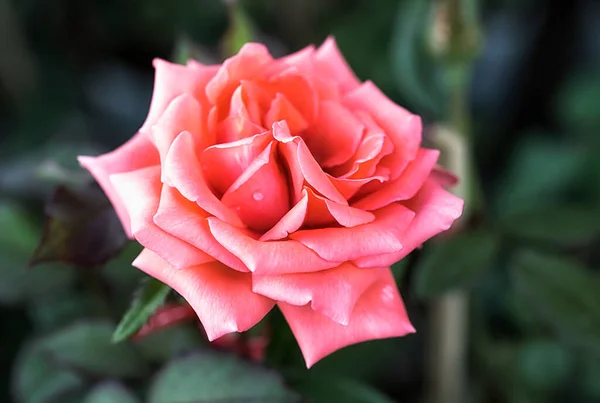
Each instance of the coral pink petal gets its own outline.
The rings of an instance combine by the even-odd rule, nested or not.
[[[293,189],[298,199],[303,185],[305,181],[319,193],[328,198],[341,204],[348,204],[346,200],[342,195],[335,187],[314,158],[302,138],[298,137],[291,137],[289,130],[285,122],[278,122],[273,125],[273,134],[276,139],[280,141],[280,149],[288,165],[291,172]]]
[[[117,149],[109,153],[97,157],[83,156],[79,156],[78,160],[82,167],[88,170],[100,185],[115,209],[126,233],[131,238],[132,236],[129,215],[123,201],[115,191],[108,177],[113,174],[132,171],[159,164],[159,156],[153,145],[145,134],[137,133],[134,137]]]
[[[256,43],[246,43],[237,54],[224,61],[216,74],[206,87],[206,94],[209,100],[213,104],[220,104],[230,99],[233,93],[242,80],[255,78],[260,76],[266,65],[272,62],[272,58],[264,45]]]
[[[274,302],[266,297],[253,293],[251,289],[251,274],[238,272],[230,269],[219,262],[213,262],[181,269],[176,269],[171,266],[159,256],[145,248],[132,264],[149,275],[170,286],[182,296],[192,307],[198,316],[207,334],[209,340],[214,340],[228,333],[248,330],[261,320],[274,306]]]
[[[328,228],[309,230],[303,230],[290,234],[290,238],[299,242],[314,251],[325,260],[332,261],[346,261],[368,256],[391,253],[400,251],[403,247],[400,240],[402,235],[406,230],[415,216],[414,212],[400,204],[393,204],[375,212],[376,220],[370,223],[350,228]]]
[[[338,82],[343,93],[357,88],[360,84],[360,82],[351,69],[341,53],[334,38],[329,36],[322,45],[317,49],[315,56],[315,63],[319,74],[324,75]]]
[[[205,89],[208,82],[214,77],[217,72],[218,66],[203,66],[198,63],[193,67],[184,66],[172,63],[159,59],[155,59],[153,63],[155,68],[155,81],[152,99],[148,115],[140,131],[146,132],[154,125],[171,102],[177,97],[183,94],[189,94],[199,102],[203,109],[208,107],[208,103],[205,95]]]
[[[203,144],[201,137],[203,135],[201,121],[201,109],[200,105],[193,97],[188,94],[182,94],[173,100],[167,107],[156,123],[149,131],[150,137],[158,150],[163,163],[172,143],[177,136],[183,131],[187,131],[193,134],[196,147],[204,148],[205,144]]]
[[[401,238],[404,247],[400,252],[358,259],[355,263],[360,267],[375,267],[392,264],[402,259],[428,239],[450,228],[454,221],[460,217],[463,211],[464,201],[458,197],[446,191],[432,179],[428,179],[415,197],[403,203],[417,214],[415,218]]]
[[[309,368],[326,356],[344,347],[365,341],[404,336],[415,331],[409,320],[408,316],[390,270],[386,269],[382,279],[371,286],[358,300],[351,315],[349,324],[345,326],[333,321],[326,316],[314,310],[308,305],[300,307],[282,302],[278,304],[298,342],[305,359],[306,364]]]
[[[230,116],[220,121],[216,124],[215,131],[216,136],[215,136],[217,145],[232,143],[234,143],[252,136],[263,133],[266,131],[263,127],[256,124],[247,118],[242,116]]]
[[[208,218],[210,230],[219,243],[235,255],[254,273],[258,275],[267,275],[312,272],[323,270],[338,266],[343,262],[328,261],[320,257],[310,249],[298,242],[291,240],[262,242],[254,239],[233,226],[213,218]]]
[[[364,128],[360,120],[355,117],[345,108],[339,104],[329,101],[325,101],[320,103],[318,116],[315,122],[315,125],[302,135],[308,147],[322,167],[331,167],[342,164],[347,161],[355,154],[362,139]]]
[[[291,133],[299,133],[305,130],[309,125],[307,121],[303,116],[283,94],[277,93],[271,104],[270,108],[265,117],[265,125],[271,127],[276,122],[285,120]]]
[[[349,263],[344,263],[338,267],[320,272],[267,276],[253,276],[253,291],[272,299],[293,305],[302,306],[310,302],[312,309],[343,325],[349,325],[352,311],[359,298],[373,283],[381,278],[381,272],[375,269],[360,269]]]
[[[215,240],[210,231],[206,219],[209,216],[196,204],[183,197],[176,189],[168,186],[163,186],[159,207],[153,219],[155,224],[168,233],[194,246],[228,266],[236,270],[244,272],[248,272],[248,270],[241,261],[227,250],[219,243]]]
[[[319,100],[318,95],[308,79],[295,67],[293,67],[274,77],[269,80],[269,87],[271,87],[273,92],[282,94],[286,100],[290,101],[293,106],[301,115],[307,123],[311,123],[317,115]]]
[[[259,232],[265,232],[275,225],[290,209],[289,194],[286,171],[276,161],[276,147],[271,142],[265,149],[236,180],[224,194],[221,200],[225,205],[236,211],[239,218],[250,228]]]
[[[181,194],[189,200],[197,203],[202,209],[224,221],[228,222],[236,226],[242,227],[243,224],[234,212],[222,203],[211,191],[206,182],[202,171],[200,162],[194,149],[193,137],[191,133],[184,131],[176,138],[172,144],[163,167],[163,181],[168,185],[177,188]]]
[[[455,186],[459,182],[459,178],[451,172],[445,169],[438,165],[436,165],[433,169],[431,173],[431,177],[443,187],[447,188]]]
[[[233,183],[248,167],[268,145],[273,138],[270,131],[253,135],[237,141],[229,143],[214,145],[204,150],[201,155],[202,167],[206,178],[211,187],[216,190],[219,194],[223,194]]]
[[[161,191],[160,168],[156,166],[125,173],[111,175],[110,179],[116,193],[122,200],[131,220],[131,228],[134,238],[147,248],[159,254],[174,266],[179,268],[208,262],[215,259],[184,241],[175,237],[159,228],[153,221],[153,217],[158,208]]]
[[[343,102],[348,107],[369,112],[377,124],[387,133],[395,148],[395,152],[382,159],[390,166],[392,180],[397,178],[408,164],[415,158],[421,142],[422,128],[421,118],[390,101],[372,82],[368,81],[345,96]]]
[[[311,189],[306,189],[309,198],[308,211],[305,224],[310,227],[323,226],[329,224],[338,224],[344,227],[350,228],[369,223],[375,220],[375,215],[369,212],[332,201],[319,195],[314,193]]]
[[[439,151],[421,148],[418,153],[414,161],[412,161],[397,179],[386,183],[381,189],[364,197],[351,205],[355,207],[367,210],[373,210],[378,209],[393,202],[407,200],[414,196],[428,177],[434,167],[439,155]]]
[[[350,199],[354,196],[363,192],[365,186],[376,184],[378,188],[383,183],[389,179],[389,170],[383,166],[378,166],[376,169],[374,174],[365,178],[358,178],[330,177],[330,180],[336,188],[346,199]]]
[[[308,195],[305,189],[303,192],[302,198],[280,219],[278,223],[274,225],[271,229],[262,235],[259,240],[262,241],[270,241],[284,239],[288,237],[290,233],[297,231],[305,222],[307,216],[308,204]]]

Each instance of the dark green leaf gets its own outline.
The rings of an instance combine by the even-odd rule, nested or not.
[[[557,206],[538,206],[534,209],[504,216],[500,224],[509,234],[522,238],[555,243],[570,243],[590,240],[600,232],[600,208],[596,207],[569,205]]]
[[[399,3],[391,44],[391,57],[395,80],[401,94],[413,104],[415,109],[421,113],[425,112],[437,116],[443,113],[445,103],[442,94],[444,87],[442,73],[438,68],[434,59],[427,48],[426,38],[430,24],[431,6],[430,2],[419,0],[407,0]]]
[[[181,353],[192,350],[200,346],[203,341],[200,331],[196,328],[186,325],[179,325],[159,330],[133,342],[136,347],[146,359],[159,362],[164,362]]]
[[[512,269],[516,290],[540,315],[540,319],[557,331],[584,345],[591,347],[595,352],[600,352],[600,292],[600,281],[590,271],[578,264],[562,257],[547,255],[531,251],[526,251],[518,254],[514,260]]]
[[[427,252],[416,269],[416,277],[415,284],[417,294],[423,298],[429,298],[436,297],[446,292],[456,289],[471,286],[492,264],[497,247],[497,241],[494,236],[486,232],[471,232],[469,233],[462,233],[436,244],[432,245],[431,250]]]
[[[297,396],[285,387],[282,377],[274,372],[242,360],[233,355],[229,355],[209,350],[203,350],[176,359],[167,364],[157,376],[150,388],[148,403],[180,403],[213,402],[223,401],[234,402],[292,403],[298,401]]]
[[[566,144],[550,141],[547,134],[542,134],[525,140],[519,144],[501,184],[499,191],[495,199],[495,206],[501,222],[506,215],[532,210],[544,205],[551,199],[559,196],[573,183],[583,170],[586,160],[586,150]]]
[[[146,365],[139,354],[134,350],[130,344],[124,343],[117,344],[111,343],[111,336],[114,326],[108,321],[87,321],[77,323],[61,330],[49,336],[43,340],[42,347],[56,362],[67,368],[73,368],[96,376],[119,377],[140,377],[146,375],[147,371]]]
[[[59,186],[46,206],[45,211],[47,217],[41,240],[31,260],[32,264],[53,261],[61,261],[83,266],[100,266],[120,252],[126,243],[127,239],[115,211],[98,186],[94,184],[76,191]]]
[[[38,342],[28,343],[21,352],[17,360],[15,368],[13,372],[13,392],[17,401],[25,403],[44,403],[55,401],[56,397],[82,388],[84,384],[83,378],[75,372],[68,369],[58,367],[49,355],[45,353]]]
[[[147,321],[157,308],[164,304],[166,298],[172,289],[154,278],[147,278],[142,284],[135,296],[131,307],[125,314],[115,331],[112,338],[113,342],[120,342],[127,339],[138,331]]]
[[[32,270],[28,267],[28,259],[35,247],[37,235],[37,230],[32,224],[30,219],[21,209],[14,205],[0,202],[0,245],[0,298],[0,302],[9,303],[17,303],[32,297],[38,297],[62,291],[69,287],[75,279],[75,274],[72,269],[55,264],[45,265],[37,270]]]
[[[310,377],[294,387],[301,393],[308,403],[328,403],[333,402],[356,403],[392,403],[392,400],[372,387],[355,380],[337,378],[321,377]]]
[[[243,45],[254,40],[255,38],[255,29],[252,22],[238,1],[231,1],[229,5],[229,28],[225,35],[223,45],[223,57],[226,58],[231,56],[237,54]]]
[[[559,388],[567,379],[570,374],[571,368],[571,358],[568,352],[559,344],[555,342],[546,340],[535,340],[527,343],[521,348],[518,354],[518,369],[519,373],[528,386],[540,390],[550,390]]]
[[[139,402],[138,398],[133,393],[120,383],[114,382],[104,382],[94,387],[84,399],[83,403],[135,403]]]

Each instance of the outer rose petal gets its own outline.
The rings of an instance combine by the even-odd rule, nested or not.
[[[191,96],[186,93],[175,98],[167,107],[154,126],[149,131],[149,135],[158,150],[163,163],[174,139],[183,131],[189,131],[194,137],[196,146],[200,145],[202,136],[201,113],[200,104]]]
[[[464,201],[458,197],[446,191],[432,179],[428,179],[414,198],[404,203],[409,208],[415,211],[416,215],[409,228],[402,236],[403,250],[395,253],[358,259],[354,262],[360,267],[377,267],[390,265],[402,259],[428,239],[450,228],[453,222],[461,216],[463,209]]]
[[[162,229],[172,235],[192,245],[211,256],[215,259],[236,270],[244,272],[248,272],[248,270],[240,260],[228,251],[214,239],[208,227],[208,223],[206,219],[209,215],[201,209],[198,205],[186,199],[175,189],[168,186],[163,186],[158,210],[154,216],[154,222]]]
[[[170,286],[185,298],[195,311],[203,325],[209,340],[211,341],[228,333],[248,330],[257,323],[275,306],[273,301],[260,295],[253,293],[251,289],[251,275],[247,273],[242,273],[232,270],[217,261],[201,265],[179,269],[173,268],[159,256],[145,248],[132,264],[153,277]]]
[[[208,217],[208,221],[210,229],[217,241],[241,260],[254,273],[258,275],[265,275],[312,272],[328,269],[340,265],[342,261],[328,261],[320,257],[314,252],[300,243],[292,240],[263,242],[255,240],[238,229],[213,217]]]
[[[328,228],[299,231],[289,235],[291,239],[298,241],[314,251],[323,258],[330,261],[347,261],[374,255],[387,254],[400,251],[403,247],[400,239],[415,216],[414,212],[399,204],[393,204],[375,212],[376,218],[372,223],[366,224],[351,228]]]
[[[375,210],[396,201],[407,200],[413,197],[421,187],[431,172],[439,156],[439,151],[420,148],[415,160],[410,163],[400,176],[395,180],[386,183],[378,190],[362,198],[352,205],[355,207],[367,210]]]
[[[344,326],[315,311],[308,305],[300,307],[281,302],[278,305],[290,326],[301,348],[306,364],[309,368],[322,358],[343,347],[365,341],[386,338],[403,336],[415,331],[409,320],[390,270],[386,269],[382,279],[370,287],[359,299],[351,315],[349,326]]]
[[[160,168],[156,166],[130,172],[112,175],[110,179],[117,195],[123,200],[124,205],[131,219],[131,230],[136,240],[147,248],[156,252],[176,267],[182,267],[199,264],[214,260],[215,259],[189,244],[165,232],[154,224],[153,217],[158,208],[161,190],[160,173]]]
[[[369,112],[378,125],[387,133],[395,148],[393,153],[383,158],[382,163],[386,161],[391,171],[390,175],[393,180],[398,177],[410,161],[414,159],[421,143],[422,126],[420,117],[413,114],[389,100],[372,82],[368,81],[344,96],[343,103],[350,107]]]
[[[114,207],[119,217],[125,231],[128,237],[132,237],[129,214],[123,202],[114,189],[108,177],[113,174],[132,171],[159,164],[159,156],[153,145],[145,134],[137,133],[134,137],[117,149],[109,153],[97,157],[79,156],[78,159],[79,163],[93,175],[104,191]]]
[[[194,148],[194,144],[192,134],[184,131],[174,140],[168,153],[163,168],[162,176],[165,184],[177,188],[181,194],[189,200],[197,203],[202,209],[224,221],[229,222],[236,226],[243,227],[243,224],[237,215],[220,201],[216,197],[209,188],[204,178],[200,163]]]
[[[302,306],[312,301],[312,309],[343,325],[348,325],[352,311],[359,297],[375,282],[381,278],[381,271],[386,269],[360,269],[349,263],[345,263],[340,266],[332,269],[311,273],[303,273],[269,276],[253,276],[253,291],[275,300],[298,306]]]
[[[315,56],[315,61],[316,67],[319,73],[327,76],[339,82],[342,92],[347,92],[352,90],[359,86],[360,82],[355,75],[342,55],[334,38],[329,36],[322,45],[317,49]]]
[[[215,75],[219,66],[203,66],[199,63],[194,63],[194,67],[189,67],[171,63],[160,59],[155,59],[153,63],[156,70],[153,94],[149,112],[147,118],[140,131],[145,132],[151,128],[157,121],[172,100],[183,94],[188,94],[195,98],[203,107],[207,104],[205,92],[205,88],[207,84]]]

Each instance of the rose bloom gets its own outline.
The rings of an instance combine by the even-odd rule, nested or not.
[[[441,188],[449,177],[436,168],[439,151],[421,148],[421,119],[390,101],[371,81],[360,83],[345,61],[331,37],[317,49],[311,46],[281,59],[274,59],[263,44],[250,43],[220,65],[208,66],[190,60],[186,66],[155,59],[155,86],[147,119],[136,135],[120,148],[98,157],[80,157],[80,163],[92,173],[112,202],[128,235],[146,247],[132,264],[173,288],[187,300],[202,322],[210,341],[232,332],[249,330],[277,304],[298,341],[308,367],[335,350],[362,341],[400,336],[414,332],[389,268],[428,239],[447,229],[462,213],[463,201]]]

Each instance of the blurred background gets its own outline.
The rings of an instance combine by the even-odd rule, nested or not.
[[[256,383],[274,388],[288,388],[308,401],[474,403],[600,402],[600,2],[593,0],[552,1],[538,0],[241,0],[235,7],[218,0],[135,0],[126,2],[113,0],[0,0],[0,401],[29,403],[108,402],[217,402],[204,393],[209,388],[241,388]],[[215,64],[247,39],[264,42],[276,57],[322,40],[332,34],[358,77],[374,81],[388,96],[424,118],[426,144],[443,149],[444,164],[464,179],[455,191],[467,199],[467,216],[450,236],[441,236],[393,267],[418,334],[406,338],[369,342],[341,350],[306,371],[288,328],[276,314],[269,319],[273,327],[262,367],[246,366],[231,353],[215,355],[192,325],[179,324],[132,343],[110,344],[110,336],[142,276],[129,265],[140,247],[74,241],[67,230],[95,215],[87,230],[106,231],[102,206],[85,204],[66,189],[89,179],[77,165],[76,155],[106,152],[127,140],[143,123],[152,93],[154,56],[176,61],[189,57]],[[194,360],[181,361],[181,351],[200,348]],[[94,261],[85,260],[90,246],[104,254]],[[29,267],[33,253],[42,264]],[[213,373],[223,374],[218,380],[205,381]]]

